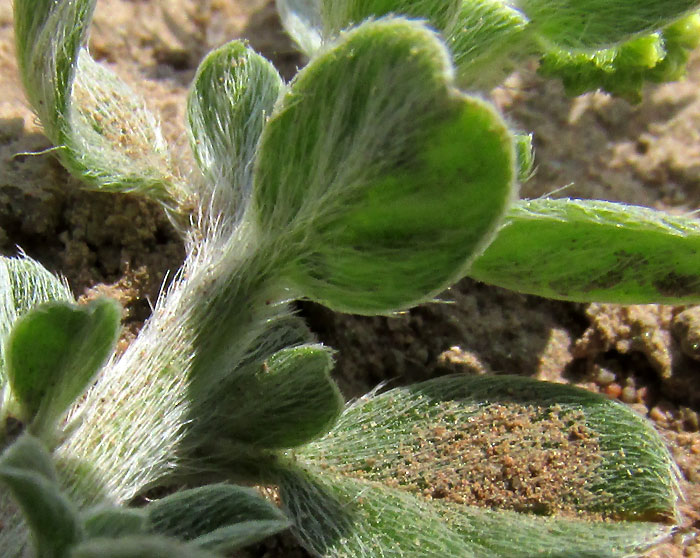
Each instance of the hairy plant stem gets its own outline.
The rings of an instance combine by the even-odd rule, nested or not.
[[[86,505],[104,499],[119,503],[125,502],[174,473],[193,448],[188,433],[200,418],[193,412],[222,403],[221,383],[254,348],[250,345],[260,338],[270,320],[288,313],[277,277],[284,255],[278,243],[261,237],[245,222],[229,234],[215,230],[209,238],[193,246],[175,283],[159,301],[151,318],[126,352],[107,366],[96,384],[72,415],[79,422],[70,435],[55,451],[62,477],[74,501]],[[194,445],[202,449],[216,440],[194,440]]]

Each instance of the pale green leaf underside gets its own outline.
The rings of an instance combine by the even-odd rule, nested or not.
[[[49,303],[36,307],[17,321],[10,334],[6,347],[7,373],[13,396],[18,402],[22,415],[20,419],[30,424],[30,429],[37,434],[50,434],[60,416],[87,387],[90,381],[110,354],[117,338],[121,313],[118,303],[109,299],[97,299],[85,306],[59,302]]]
[[[174,177],[166,145],[156,121],[143,102],[117,77],[90,57],[84,45],[96,0],[66,0],[62,2],[18,0],[14,4],[16,41],[20,71],[29,101],[39,117],[50,140],[60,148],[58,153],[66,168],[93,188],[110,191],[128,192],[135,191],[162,201],[167,207],[183,201],[187,194],[182,184]]]
[[[229,211],[240,218],[247,203],[252,185],[252,169],[258,140],[264,125],[284,87],[281,77],[269,61],[254,52],[242,41],[233,41],[211,52],[200,65],[188,98],[187,112],[190,142],[197,161],[208,183],[229,205]]]
[[[469,274],[473,278],[513,290],[556,299],[634,304],[654,303],[685,304],[700,302],[700,225],[696,219],[675,216],[643,207],[598,201],[559,199],[555,200],[544,199],[518,202],[510,211],[506,222],[490,246],[473,264]]]
[[[342,36],[338,44],[315,59],[300,72],[263,132],[255,177],[255,208],[260,228],[296,244],[297,255],[285,273],[300,294],[337,310],[369,314],[406,308],[431,297],[462,276],[470,259],[481,250],[503,213],[514,192],[514,146],[508,130],[494,110],[484,102],[458,93],[452,86],[453,71],[443,44],[422,25],[397,18],[368,23]]]
[[[0,385],[4,382],[6,374],[4,363],[4,346],[8,335],[15,321],[37,305],[48,302],[57,301],[74,302],[74,299],[65,281],[51,273],[39,263],[25,256],[14,258],[0,257]]]
[[[329,435],[294,452],[298,469],[283,476],[282,499],[305,545],[324,556],[374,556],[379,549],[387,556],[433,556],[438,555],[508,557],[521,556],[580,557],[625,556],[652,543],[669,532],[669,526],[647,521],[675,519],[678,493],[675,467],[662,441],[646,421],[614,401],[570,386],[546,383],[520,377],[484,377],[450,376],[364,398],[348,408]],[[600,521],[601,516],[619,520]]]

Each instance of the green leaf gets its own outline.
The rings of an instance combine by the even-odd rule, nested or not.
[[[520,0],[517,7],[527,16],[538,34],[560,47],[573,50],[605,48],[616,45],[640,35],[656,31],[687,15],[700,7],[699,0],[639,0],[632,2],[628,0]]]
[[[15,321],[37,305],[47,302],[56,301],[75,302],[65,280],[52,274],[37,262],[25,256],[9,258],[0,255],[0,384],[4,382],[6,373],[4,362],[4,348],[6,340]]]
[[[539,52],[539,46],[530,30],[527,19],[521,11],[498,0],[463,0],[457,16],[452,24],[445,28],[442,33],[451,52],[457,71],[458,81],[461,86],[470,90],[479,89],[489,89],[499,84],[505,77],[516,69],[529,57]]]
[[[321,15],[320,0],[277,0],[276,4],[283,26],[302,51],[308,56],[312,56],[320,49],[322,44],[323,24]]]
[[[666,51],[660,34],[653,34],[637,38],[627,42],[620,46],[589,53],[585,52],[581,53],[555,49],[542,57],[538,72],[547,77],[557,77],[561,79],[568,95],[573,96],[600,89],[634,103],[640,102],[644,83],[650,72],[666,58]]]
[[[56,472],[50,455],[42,443],[36,438],[28,434],[24,434],[19,438],[8,448],[0,455],[0,467],[15,469],[33,473],[44,478],[50,482],[57,482]]]
[[[121,192],[137,192],[159,200],[168,208],[184,202],[190,194],[186,186],[175,176],[166,145],[155,118],[140,99],[118,78],[91,58],[84,45],[96,0],[51,1],[17,0],[14,4],[16,44],[20,71],[26,94],[43,125],[46,134],[57,147],[62,162],[69,171],[96,189]]]
[[[228,391],[238,396],[229,398],[225,407],[212,425],[221,436],[259,448],[292,448],[326,433],[342,411],[344,402],[339,390],[329,374],[333,366],[331,350],[319,345],[303,345],[278,351],[261,363],[255,363],[237,372]]]
[[[7,485],[22,510],[31,530],[31,539],[35,549],[35,558],[62,558],[66,556],[69,548],[81,538],[81,530],[76,511],[59,490],[50,456],[39,441],[29,436],[22,436],[0,456],[0,480]]]
[[[240,217],[247,204],[252,185],[252,169],[258,140],[266,120],[284,87],[282,80],[272,64],[246,46],[244,42],[234,41],[215,50],[207,56],[200,65],[188,98],[187,114],[188,118],[190,142],[197,161],[207,180],[232,207],[231,211]]]
[[[20,406],[23,421],[32,423],[29,429],[38,434],[51,435],[60,416],[83,392],[110,354],[117,339],[121,311],[118,304],[111,299],[97,299],[86,305],[74,305],[66,303],[50,303],[37,307],[15,323],[6,347],[7,373],[12,392]]]
[[[279,519],[257,520],[243,521],[239,523],[219,528],[193,540],[192,544],[204,549],[224,553],[229,553],[262,541],[289,528],[291,524],[287,518]]]
[[[182,543],[176,540],[150,535],[122,537],[118,539],[101,538],[86,541],[76,546],[70,553],[69,558],[220,558],[220,555],[195,548],[190,545]]]
[[[562,199],[542,199],[518,202],[511,210],[505,224],[492,244],[474,263],[469,273],[473,278],[513,290],[555,299],[633,304],[656,303],[687,304],[700,302],[700,225],[696,219],[674,216],[647,208],[611,202]]]
[[[335,36],[342,30],[361,23],[368,19],[377,18],[391,14],[423,19],[436,29],[441,30],[448,26],[455,18],[462,0],[321,0],[320,5],[325,37],[330,38]]]
[[[277,508],[253,489],[230,485],[218,484],[182,491],[153,502],[146,507],[151,531],[157,534],[178,538],[205,549],[221,552],[229,552],[261,540],[288,527],[290,523]]]
[[[84,42],[93,12],[96,0],[75,0],[58,2],[54,0],[18,0],[13,2],[14,16],[15,40],[19,70],[27,97],[43,125],[47,136],[60,146],[61,129],[69,108],[71,84],[74,78],[76,57]]]
[[[514,193],[514,143],[502,120],[488,103],[459,93],[452,86],[452,69],[443,44],[422,25],[397,18],[367,23],[343,36],[339,43],[319,56],[300,72],[264,130],[255,171],[255,209],[260,230],[296,244],[286,274],[289,282],[304,296],[341,311],[369,314],[395,311],[429,299],[463,276],[471,259],[486,245]]]
[[[557,49],[547,52],[542,58],[538,71],[545,76],[561,78],[568,95],[577,95],[590,91],[601,89],[632,102],[639,102],[642,97],[642,89],[645,82],[667,82],[681,79],[685,73],[689,54],[700,43],[700,14],[693,14],[667,27],[661,32],[636,38],[616,47],[593,52],[573,52]]]
[[[147,516],[143,509],[111,507],[99,506],[88,510],[82,514],[83,525],[86,539],[99,538],[116,538],[124,536],[142,534],[146,532],[147,528]]]
[[[491,558],[552,557],[623,557],[646,548],[671,532],[667,522],[676,519],[677,482],[675,464],[651,425],[619,403],[567,385],[552,384],[521,377],[449,376],[367,397],[350,406],[327,436],[295,451],[295,467],[281,478],[281,500],[303,544],[319,556],[357,558],[365,556],[414,557],[445,556]]]

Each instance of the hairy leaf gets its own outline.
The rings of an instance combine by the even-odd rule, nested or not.
[[[483,377],[451,376],[366,397],[349,407],[329,435],[294,452],[296,468],[283,475],[281,497],[301,540],[312,552],[329,557],[389,556],[394,557],[456,556],[461,557],[622,557],[645,548],[671,532],[666,522],[675,520],[678,489],[674,463],[652,426],[619,403],[579,389],[517,377]]]
[[[71,552],[68,558],[220,558],[221,555],[195,548],[191,545],[182,543],[177,540],[150,535],[137,535],[116,539],[104,538],[92,539],[79,544]]]
[[[208,182],[230,206],[229,210],[239,218],[247,204],[252,184],[252,166],[259,137],[264,125],[284,87],[282,80],[270,62],[250,49],[242,41],[233,41],[211,52],[200,65],[188,98],[188,118],[190,142],[197,161]]]
[[[61,160],[68,170],[95,189],[124,192],[135,191],[159,200],[169,207],[185,201],[190,192],[175,176],[166,145],[156,121],[143,102],[118,78],[91,58],[84,45],[96,0],[35,1],[31,0],[18,0],[14,3],[16,45],[20,72],[28,99],[38,115],[50,140],[58,147]]]
[[[321,345],[304,345],[278,351],[261,363],[254,363],[236,372],[227,390],[231,395],[222,413],[210,426],[217,430],[219,436],[259,448],[292,448],[326,433],[343,410],[343,399],[335,383],[329,375],[333,365],[331,352]]]
[[[22,436],[0,456],[0,481],[7,485],[18,503],[31,530],[31,538],[35,551],[36,558],[64,558],[69,548],[81,538],[81,528],[76,511],[71,504],[61,493],[57,483],[51,457],[38,440],[29,436]]]
[[[344,35],[338,44],[317,58],[301,71],[263,132],[256,168],[254,200],[260,229],[296,243],[296,254],[285,274],[300,294],[337,310],[368,314],[394,311],[427,300],[463,276],[470,260],[487,244],[514,192],[514,142],[499,116],[483,101],[461,94],[452,87],[452,70],[444,46],[424,26],[401,19],[389,19],[368,23]]]
[[[521,11],[499,0],[462,0],[458,15],[451,24],[443,30],[446,43],[452,54],[457,73],[459,85],[468,89],[488,89],[497,85],[522,62],[539,51],[539,46],[530,30],[527,19]]]
[[[492,244],[474,263],[469,273],[474,279],[522,292],[563,300],[609,302],[628,304],[661,303],[687,304],[700,302],[700,224],[694,219],[674,216],[647,208],[600,201],[560,199],[543,199],[518,202],[511,210],[505,224]]]
[[[121,311],[117,303],[109,299],[97,299],[86,305],[80,306],[67,303],[48,303],[35,308],[16,322],[9,337],[6,349],[7,373],[13,396],[18,400],[24,421],[31,422],[30,429],[38,434],[50,434],[60,416],[87,387],[89,383],[110,354],[117,339]]]
[[[321,15],[320,0],[276,0],[276,4],[283,26],[302,51],[310,57],[320,49],[322,43],[323,26]]]
[[[627,0],[519,0],[515,4],[530,20],[537,33],[561,47],[572,50],[583,49],[602,49],[619,44],[636,36],[653,32],[687,15],[700,7],[700,0],[639,0],[632,2]]]
[[[74,302],[74,299],[64,279],[58,277],[52,274],[37,262],[25,256],[14,258],[0,257],[0,384],[4,382],[6,373],[4,363],[4,347],[6,340],[15,321],[37,305],[48,302],[59,301]]]
[[[376,18],[388,15],[399,15],[426,20],[433,27],[438,30],[443,29],[454,21],[462,0],[396,0],[321,0],[320,5],[325,37],[333,38],[342,30],[361,23],[367,19]]]
[[[288,527],[289,522],[277,507],[266,500],[255,490],[238,486],[218,484],[179,492],[149,504],[146,509],[151,530],[155,533],[178,538],[199,547],[220,552],[229,552],[259,541]]]
[[[146,514],[142,509],[99,506],[88,510],[82,514],[83,527],[87,538],[117,538],[123,536],[136,535],[145,533],[147,529],[147,518]]]
[[[590,53],[584,52],[574,53],[558,49],[550,51],[543,56],[538,71],[545,76],[561,78],[568,95],[578,95],[590,91],[601,89],[632,102],[640,102],[645,81],[664,82],[677,80],[684,76],[689,53],[697,46],[700,39],[700,15],[694,14],[668,27],[664,31],[636,38],[619,46]]]

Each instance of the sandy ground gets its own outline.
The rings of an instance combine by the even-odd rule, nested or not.
[[[620,399],[651,418],[666,440],[683,474],[684,524],[672,541],[654,551],[654,557],[700,556],[700,364],[691,347],[700,332],[700,310],[693,307],[588,305],[555,302],[509,292],[465,280],[443,296],[452,303],[427,305],[393,318],[344,316],[307,302],[300,309],[323,341],[339,350],[336,377],[348,397],[356,396],[388,379],[393,385],[429,378],[446,372],[523,374],[554,381],[575,383]],[[0,252],[15,255],[18,246],[53,270],[63,273],[78,296],[97,288],[118,297],[126,309],[126,343],[146,317],[166,275],[175,271],[184,255],[179,240],[157,207],[137,199],[83,191],[50,154],[32,154],[50,148],[23,97],[14,60],[10,0],[0,0]],[[700,207],[700,56],[695,56],[685,82],[647,88],[644,102],[636,107],[599,93],[568,100],[557,83],[544,81],[528,70],[513,76],[492,95],[514,126],[535,133],[537,173],[523,188],[523,197],[535,197],[557,191],[557,195],[626,201],[683,214]],[[290,78],[302,61],[282,31],[272,3],[264,0],[99,0],[90,46],[93,56],[110,67],[147,98],[180,157],[190,157],[182,141],[184,97],[199,60],[209,49],[241,36],[276,64],[285,78]],[[283,537],[251,550],[251,556],[278,556],[303,554]]]

